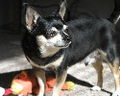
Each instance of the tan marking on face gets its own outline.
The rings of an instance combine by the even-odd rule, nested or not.
[[[51,31],[55,31],[58,32],[58,29],[56,27],[53,27],[52,26]]]
[[[63,25],[63,28],[64,30],[68,28],[68,26],[67,25]]]
[[[69,36],[68,33],[64,32],[67,28],[68,30],[68,26],[66,25],[64,25],[63,28],[63,33],[68,36]]]

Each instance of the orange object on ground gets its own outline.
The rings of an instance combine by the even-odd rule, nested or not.
[[[39,89],[39,87],[36,79],[35,76],[31,76],[27,71],[22,71],[21,73],[16,76],[15,77],[12,82],[11,88],[13,92],[13,94],[17,95],[20,94],[24,94],[22,95],[26,96],[31,93],[36,94],[38,93]],[[55,84],[56,80],[54,77],[49,77],[48,79],[47,77],[46,84],[46,89],[47,93],[48,91],[52,91],[53,88]],[[70,90],[74,89],[74,83],[70,81],[68,82],[67,82],[63,85],[62,90]]]
[[[30,80],[33,80],[29,77],[27,72],[26,71],[22,71],[20,74],[16,75],[12,82],[11,87],[12,92],[13,90],[13,94],[17,95],[20,94],[24,94],[22,95],[26,96],[31,93],[32,93],[32,81]]]
[[[46,91],[52,91],[53,88],[55,84],[56,80],[55,78],[51,77],[47,79],[46,84]],[[62,90],[67,90],[69,85],[68,85],[65,83],[62,88]]]

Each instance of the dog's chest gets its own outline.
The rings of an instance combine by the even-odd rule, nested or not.
[[[54,69],[58,68],[61,64],[63,60],[64,56],[63,55],[61,56],[56,60],[50,63],[45,66],[47,68],[49,68],[52,69],[50,68]]]
[[[51,62],[50,61],[47,65],[46,63],[45,66],[41,64],[41,65],[34,62],[30,59],[28,57],[29,61],[33,67],[39,68],[45,70],[53,70],[58,68],[61,64],[63,60],[64,56],[63,54],[62,56],[61,56],[55,60]]]

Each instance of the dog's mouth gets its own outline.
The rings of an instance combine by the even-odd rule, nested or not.
[[[71,43],[71,41],[69,42],[64,45],[59,46],[61,45],[55,45],[56,47],[65,48],[69,47]]]

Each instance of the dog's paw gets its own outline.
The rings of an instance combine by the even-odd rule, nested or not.
[[[39,94],[36,96],[47,96],[45,94],[43,95],[44,94]]]
[[[53,93],[52,96],[64,96],[65,95],[62,91],[59,93]]]
[[[54,94],[51,96],[60,96],[58,94]]]
[[[98,86],[93,86],[91,89],[91,90],[96,91],[100,91],[102,89]]]
[[[120,96],[120,89],[118,89],[114,92],[113,92],[112,96]]]

